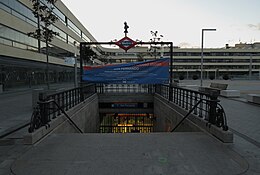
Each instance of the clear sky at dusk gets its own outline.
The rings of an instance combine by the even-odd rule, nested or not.
[[[124,36],[123,24],[126,20],[130,27],[128,36],[134,40],[138,39],[144,41],[148,41],[152,36],[150,31],[157,31],[164,36],[162,41],[172,41],[175,45],[183,47],[200,47],[201,43],[201,28],[216,28],[217,32],[205,32],[205,47],[222,47],[226,44],[234,45],[235,43],[244,42],[250,43],[255,42],[260,42],[260,0],[127,0],[61,0],[98,41],[110,41],[116,39],[120,39]]]

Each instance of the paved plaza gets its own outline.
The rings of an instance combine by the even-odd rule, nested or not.
[[[105,174],[138,174],[242,174],[255,175],[260,174],[260,105],[249,103],[245,100],[246,95],[251,93],[260,94],[260,81],[218,80],[223,83],[228,83],[228,89],[241,90],[241,98],[226,98],[220,97],[221,103],[226,112],[230,130],[234,133],[234,144],[222,144],[213,137],[203,133],[165,133],[114,135],[87,134],[81,135],[75,134],[53,135],[33,146],[23,145],[21,142],[22,133],[26,132],[27,128],[9,137],[14,139],[8,140],[0,141],[0,174],[15,174],[19,175],[40,174]],[[32,110],[31,90],[21,90],[0,94],[0,133],[4,134],[7,130],[11,130],[27,122],[30,118]],[[197,88],[200,82],[190,80],[181,82],[189,87]],[[205,81],[203,85],[208,86],[211,81]]]

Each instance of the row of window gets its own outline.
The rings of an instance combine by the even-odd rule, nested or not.
[[[4,84],[4,89],[7,90],[8,88],[20,86],[26,86],[30,87],[46,83],[47,79],[45,68],[46,65],[44,63],[40,64],[37,65],[41,65],[41,67],[33,68],[32,67],[32,66],[23,67],[11,65],[2,65],[0,69],[0,84]],[[70,68],[66,67],[56,66],[50,66],[49,69],[49,82],[52,83],[68,82],[72,82],[74,73],[74,70]]]
[[[204,65],[203,68],[206,69],[249,69],[249,66],[245,65],[222,65],[218,66],[214,65]],[[174,69],[187,69],[200,70],[200,66],[198,65],[190,65],[184,66],[174,65]],[[252,69],[260,69],[260,65],[252,65]]]
[[[6,26],[0,24],[0,43],[18,48],[27,50],[38,51],[38,40],[27,35],[10,28]],[[65,58],[63,57],[73,56],[74,54],[58,47],[51,44],[49,44],[49,54],[53,56],[60,57]],[[45,53],[46,51],[46,45],[45,43],[41,41],[40,44],[40,49],[39,49],[41,53]]]
[[[204,51],[203,56],[260,56],[260,53],[258,52],[205,52]],[[173,56],[201,56],[201,53],[199,52],[174,52]],[[165,56],[169,56],[170,55],[169,51],[168,53],[164,53]]]
[[[69,28],[80,37],[81,37],[81,30],[72,22],[68,19],[67,22]]]
[[[9,0],[8,0],[3,2],[5,2],[5,4],[0,3],[0,8],[10,13],[26,22],[27,22],[31,24],[36,27],[37,27],[37,20],[33,15],[31,10],[23,5],[19,2],[15,0],[16,1],[12,1],[12,4],[16,4],[12,6],[13,8],[8,7],[7,5],[10,5]],[[56,37],[58,38],[65,42],[67,41],[66,33],[61,30],[55,26],[51,26],[51,29],[54,31],[59,33],[60,34]],[[2,1],[4,0],[0,0]],[[13,9],[14,8],[16,9]]]
[[[0,0],[0,8],[9,13],[15,16],[32,25],[36,27],[37,27],[37,20],[32,13],[32,11],[28,8],[16,0]]]
[[[72,31],[76,34],[81,38],[83,39],[83,36],[81,36],[85,33],[81,32],[81,31],[77,26],[62,13],[58,8],[54,6],[53,8],[53,12],[60,20],[64,25],[68,26],[69,29],[70,27],[71,31]],[[41,2],[49,7],[50,7],[50,4],[47,3],[46,0],[41,0]],[[87,38],[89,40],[87,36],[85,35],[84,34],[84,38]]]
[[[38,48],[38,40],[28,36],[28,35],[22,33],[12,29],[0,24],[0,37],[3,38],[23,44],[36,48]]]
[[[50,27],[52,31],[53,30],[55,32],[59,33],[60,34],[56,36],[56,37],[64,42],[67,42],[67,34],[55,26],[52,26]]]
[[[250,59],[232,59],[227,58],[223,59],[204,59],[203,62],[206,63],[249,63],[250,61]],[[200,63],[201,61],[201,59],[174,59],[174,62],[187,63]],[[252,62],[257,63],[255,62],[260,62],[260,59],[252,59]]]
[[[204,56],[238,56],[248,56],[246,57],[254,56],[260,56],[260,53],[258,52],[227,52],[204,52]],[[187,56],[185,57],[195,56],[199,58],[201,55],[201,53],[197,52],[173,52],[173,56]],[[139,54],[133,53],[126,53],[128,54],[123,53],[119,53],[111,52],[112,53],[107,52],[108,55],[113,56],[134,56]],[[143,53],[139,53],[142,54],[144,56],[160,56],[161,54],[161,52],[145,52]],[[166,56],[170,56],[170,53],[168,52],[164,52],[163,55]],[[185,60],[184,58],[183,60]]]
[[[28,8],[16,0],[0,0],[0,8],[17,17],[21,19],[26,22],[27,22],[36,27],[37,27],[37,20],[32,13],[32,11]],[[68,19],[66,17],[61,11],[54,7],[53,12],[57,15],[61,22],[63,22],[65,26],[67,22],[68,29],[69,28],[80,37],[85,41],[89,42],[90,40],[82,31]],[[77,43],[79,43],[78,41],[73,38],[69,36],[67,38],[67,34],[58,28],[54,26],[52,26],[52,30],[59,33],[59,36],[56,36],[57,38],[62,40],[63,41],[72,45],[75,45],[75,41]],[[42,3],[47,4],[45,0],[41,0]]]

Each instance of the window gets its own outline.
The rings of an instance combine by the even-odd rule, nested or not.
[[[56,15],[65,25],[65,16],[56,6],[53,10],[54,14],[56,14]]]
[[[17,17],[22,20],[27,22],[36,27],[37,27],[37,20],[32,13],[32,11],[28,8],[16,0],[5,0],[0,2],[0,8]]]
[[[83,33],[82,34],[82,39],[87,42],[88,42],[92,41]]]
[[[73,46],[79,46],[79,42],[70,36],[68,34],[68,43]]]
[[[81,37],[81,30],[68,19],[68,27],[75,33],[79,36]]]
[[[17,47],[24,49],[27,49],[29,45],[30,46],[36,49],[33,50],[37,50],[38,46],[38,40],[35,39],[15,30],[0,24],[0,38],[2,38],[2,44],[5,44],[10,45],[10,41],[12,44],[12,46]],[[6,41],[9,40],[8,42]]]
[[[63,40],[61,41],[67,42],[67,38],[66,40],[67,36],[67,34],[55,26],[51,26],[51,28],[54,32],[58,32],[60,34],[56,36],[57,38]]]

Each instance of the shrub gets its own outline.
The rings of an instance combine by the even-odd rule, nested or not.
[[[193,75],[192,78],[193,80],[197,80],[198,78],[198,76],[197,75]]]
[[[179,78],[179,80],[184,80],[184,76],[182,75],[180,75]]]
[[[215,79],[214,75],[210,75],[209,78],[210,80],[214,80]]]
[[[224,74],[223,77],[224,80],[228,80],[229,79],[229,75],[228,74]]]

